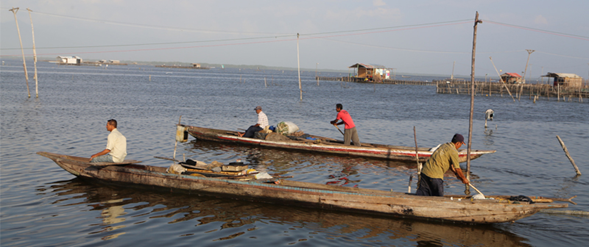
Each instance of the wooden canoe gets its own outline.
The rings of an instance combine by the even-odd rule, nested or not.
[[[181,192],[193,194],[203,194],[252,201],[344,211],[417,219],[482,224],[505,222],[511,222],[534,214],[543,209],[568,207],[565,203],[542,203],[530,204],[526,202],[513,202],[506,200],[474,200],[466,199],[460,200],[443,197],[433,197],[417,196],[409,194],[368,189],[340,187],[304,182],[300,182],[285,180],[277,180],[279,184],[254,181],[173,174],[165,172],[167,168],[134,164],[122,166],[111,166],[101,167],[91,166],[87,158],[43,152],[38,152],[38,154],[51,159],[65,170],[79,177],[99,180],[105,182],[128,184],[164,189],[174,192]]]
[[[260,139],[241,137],[237,135],[238,131],[233,131],[200,127],[185,125],[178,125],[185,128],[188,133],[199,140],[213,141],[237,144],[257,145],[263,147],[279,148],[292,150],[307,151],[347,155],[405,161],[415,161],[415,147],[399,146],[364,143],[360,146],[344,145],[342,141],[319,136],[309,135],[317,140],[313,141],[301,138],[296,140],[274,141]],[[418,148],[418,154],[421,162],[425,162],[433,153],[429,148]],[[471,150],[471,160],[478,158],[484,154],[495,153],[497,150]],[[460,162],[466,162],[467,150],[459,149],[459,158]]]

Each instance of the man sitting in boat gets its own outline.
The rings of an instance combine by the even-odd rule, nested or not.
[[[263,110],[261,106],[256,106],[254,109],[258,115],[258,119],[256,124],[251,126],[247,129],[245,133],[238,133],[238,136],[242,137],[246,137],[250,138],[254,137],[255,133],[262,130],[268,126],[268,119],[265,113],[261,111]]]
[[[459,134],[455,134],[452,139],[452,141],[444,144],[437,149],[426,162],[421,172],[421,177],[418,183],[418,190],[416,191],[416,195],[431,196],[444,196],[444,191],[443,180],[445,172],[451,169],[460,180],[465,184],[469,184],[469,182],[463,174],[459,165],[458,152],[457,150],[464,144],[464,137]]]
[[[90,162],[94,163],[99,162],[123,162],[127,154],[126,149],[126,139],[117,129],[117,120],[111,119],[107,121],[106,129],[111,133],[108,135],[106,148],[102,151],[91,156]]]
[[[337,127],[337,125],[345,124],[344,131],[344,145],[350,145],[350,141],[352,141],[355,146],[361,146],[361,144],[359,140],[356,128],[351,116],[350,115],[346,110],[343,110],[343,108],[342,104],[336,104],[336,110],[338,113],[336,119],[330,122],[332,124]],[[338,120],[342,120],[338,123],[337,122]]]

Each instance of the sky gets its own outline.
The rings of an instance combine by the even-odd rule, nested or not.
[[[306,69],[337,69],[346,71],[351,64],[360,63],[383,65],[394,70],[395,74],[452,74],[470,76],[474,21],[477,10],[482,21],[477,28],[475,76],[497,76],[490,57],[499,71],[523,74],[528,59],[527,78],[534,79],[547,72],[573,73],[589,79],[589,0],[428,0],[406,1],[368,0],[306,0],[290,1],[268,0],[168,1],[136,0],[1,0],[0,5],[0,55],[2,59],[20,58],[21,53],[14,15],[8,9],[19,7],[17,16],[26,56],[32,58],[32,41],[31,22],[27,8],[31,9],[38,57],[54,58],[59,55],[77,55],[87,61],[103,59],[111,60],[176,62],[297,67],[297,32],[299,47],[300,67]],[[535,51],[529,55],[527,49]]]

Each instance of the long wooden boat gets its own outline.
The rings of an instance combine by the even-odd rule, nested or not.
[[[344,145],[342,141],[330,138],[313,135],[308,136],[317,140],[311,140],[303,138],[285,138],[289,140],[276,141],[252,138],[239,137],[236,131],[207,128],[185,125],[181,125],[188,133],[199,140],[213,141],[237,144],[258,145],[256,146],[305,151],[319,152],[346,155],[388,159],[389,160],[415,161],[416,152],[414,147],[386,145],[378,144],[362,143],[362,146]],[[418,148],[418,154],[420,162],[424,162],[434,153],[428,148]],[[478,158],[484,154],[495,153],[497,150],[471,150],[471,160]],[[466,162],[467,154],[467,150],[459,149],[459,158],[460,162]]]
[[[245,200],[324,209],[329,209],[416,219],[483,224],[505,222],[511,222],[534,214],[542,209],[567,207],[567,204],[557,203],[542,203],[514,202],[507,200],[500,200],[488,199],[480,200],[464,199],[460,200],[446,197],[427,197],[395,192],[356,188],[342,187],[285,180],[277,180],[272,183],[255,180],[246,181],[235,179],[186,175],[167,173],[165,167],[161,167],[133,164],[110,166],[92,166],[88,158],[71,156],[44,152],[36,153],[51,159],[65,170],[79,177],[99,180],[103,182],[107,182],[146,186],[168,190],[172,192],[186,192],[192,194],[204,194]]]

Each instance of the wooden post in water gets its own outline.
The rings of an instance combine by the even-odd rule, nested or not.
[[[319,79],[317,73],[318,67],[318,63],[316,63],[316,74],[317,86],[319,86]]]
[[[581,173],[574,161],[572,157],[570,155],[567,148],[566,147],[564,143],[558,135],[556,136],[559,141],[561,146],[562,146],[563,150],[568,158],[575,169],[577,175],[581,175]]]
[[[28,95],[29,99],[30,97],[30,93],[28,81],[28,75],[25,58],[20,31],[17,20],[16,13],[18,12],[19,8],[17,7],[18,8],[13,8],[9,10],[9,11],[13,12],[17,29],[18,34],[20,43],[23,61],[23,66],[25,75],[26,83]]]
[[[297,33],[297,55],[298,73],[298,78],[300,94],[300,101],[302,101],[302,89],[301,85],[300,70],[300,66],[299,49],[299,33]]]
[[[479,20],[479,15],[477,10],[474,23],[472,56],[471,65],[471,94],[470,109],[469,126],[467,156],[467,167],[466,176],[467,180],[470,180],[470,166],[471,156],[470,158],[472,142],[473,122],[474,98],[475,71],[475,63],[476,45],[476,41],[477,29],[478,23],[482,23],[482,20]],[[465,187],[465,194],[470,194],[469,186],[467,184]]]
[[[31,23],[32,33],[33,48],[34,62],[34,77],[36,85],[36,98],[38,98],[38,80],[36,63],[37,63],[36,49],[35,42],[34,30],[32,17],[31,14],[32,10],[28,8],[26,9],[28,10]]]
[[[265,87],[267,87],[267,82],[266,77],[264,77]]]

